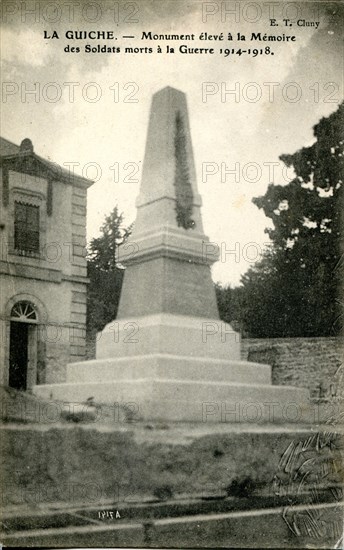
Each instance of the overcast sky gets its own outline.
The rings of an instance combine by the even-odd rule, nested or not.
[[[251,199],[264,193],[269,182],[286,183],[293,173],[283,171],[278,155],[292,152],[313,142],[312,126],[322,117],[336,110],[343,95],[341,34],[343,26],[343,11],[340,3],[290,3],[276,2],[274,17],[279,26],[271,27],[269,21],[269,4],[254,2],[227,2],[227,7],[236,9],[236,14],[224,13],[225,2],[203,2],[190,0],[111,2],[74,2],[41,2],[39,12],[27,13],[20,11],[20,2],[3,2],[2,52],[3,88],[1,123],[1,135],[18,144],[27,136],[33,141],[35,152],[60,164],[77,162],[76,172],[98,180],[88,192],[88,239],[96,236],[105,216],[118,204],[129,224],[135,217],[135,199],[138,193],[151,98],[154,92],[167,85],[174,86],[187,94],[199,190],[203,198],[203,217],[205,230],[211,241],[222,243],[222,260],[213,269],[213,279],[235,285],[267,240],[264,230],[270,222],[252,203]],[[64,33],[68,30],[96,30],[113,31],[118,40],[67,40]],[[141,41],[142,31],[164,34],[195,34],[195,41]],[[250,42],[251,32],[296,36],[295,42]],[[219,48],[260,49],[270,46],[275,55],[220,55]],[[85,44],[121,47],[122,53],[95,54],[83,52]],[[192,47],[215,47],[215,55],[182,54],[177,51],[182,43]],[[198,41],[201,32],[215,35],[232,33],[233,42]],[[153,54],[123,54],[125,46],[153,47]],[[319,26],[297,26],[297,20],[319,21]],[[64,48],[68,45],[81,48],[80,53],[65,53]],[[44,39],[44,31],[51,36],[55,29],[60,39]],[[176,48],[174,54],[165,54],[166,43]],[[35,87],[39,94],[35,97],[24,92]],[[285,27],[282,18],[291,18],[292,27]],[[246,42],[237,42],[237,32],[246,36]],[[237,94],[225,94],[225,88],[237,90]],[[74,102],[69,94],[73,87],[66,82],[74,83]],[[226,168],[233,171],[236,165],[237,175],[226,173]],[[235,247],[238,254],[224,254]],[[164,53],[155,52],[159,44]],[[136,39],[122,39],[127,34]],[[203,93],[207,82],[209,94]],[[88,166],[90,162],[100,167]]]

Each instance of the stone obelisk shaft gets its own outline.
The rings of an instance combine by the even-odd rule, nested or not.
[[[119,256],[120,260],[127,268],[125,274],[118,314],[118,318],[128,318],[159,313],[166,313],[218,319],[216,299],[209,266],[217,259],[215,248],[204,234],[200,209],[202,203],[197,186],[187,107],[185,94],[168,86],[155,94],[152,101],[140,193],[136,203],[138,211],[133,233],[129,241],[120,249]]]

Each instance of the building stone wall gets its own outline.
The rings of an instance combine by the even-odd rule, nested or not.
[[[15,303],[25,300],[33,304],[38,316],[33,337],[37,347],[31,361],[36,363],[35,384],[64,382],[67,362],[86,359],[86,297],[87,293],[86,228],[87,188],[93,183],[83,178],[72,176],[59,167],[1,138],[1,152],[0,215],[2,223],[0,234],[0,277],[1,281],[0,300],[0,384],[9,385],[11,309]],[[14,246],[14,214],[16,201],[39,206],[39,252],[17,251]],[[27,164],[22,164],[25,156]]]

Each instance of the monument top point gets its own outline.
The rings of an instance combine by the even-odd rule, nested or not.
[[[168,85],[154,93],[153,96],[160,95],[173,95],[171,94],[177,95],[182,94],[183,96],[187,95],[182,91],[178,89]]]
[[[150,210],[155,209],[150,214],[155,221],[161,219],[163,225],[170,224],[176,227],[192,228],[197,223],[197,231],[203,232],[200,212],[201,198],[198,192],[191,139],[186,94],[179,90],[170,86],[166,86],[154,93],[151,105],[140,191],[136,204],[139,209],[160,201],[159,205],[149,206]],[[176,200],[181,208],[189,211],[188,220],[177,219],[175,212]],[[139,211],[136,223],[135,234],[141,227],[141,214]],[[179,218],[183,217],[183,213],[179,213]],[[193,210],[195,218],[190,214]]]

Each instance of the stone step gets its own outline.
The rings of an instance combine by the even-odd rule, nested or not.
[[[158,354],[165,354],[178,356],[236,361],[241,359],[240,350],[240,335],[233,330],[231,326],[218,319],[203,317],[193,317],[168,313],[150,314],[139,316],[129,316],[122,319],[118,318],[110,323],[98,334],[96,347],[96,359],[142,356]],[[152,277],[148,279],[151,286]],[[150,294],[152,290],[150,286]]]
[[[34,394],[41,398],[82,404],[92,397],[95,403],[112,405],[117,404],[131,410],[137,420],[151,420],[199,422],[313,422],[308,390],[286,386],[259,385],[231,383],[203,382],[192,380],[162,380],[144,378],[133,380],[106,381],[99,383],[71,383],[34,386]]]
[[[164,354],[154,354],[145,356],[123,357],[92,360],[85,362],[78,362],[67,365],[67,383],[76,383],[80,381],[98,383],[107,380],[111,381],[132,380],[144,378],[155,379],[183,379],[230,383],[235,382],[248,384],[253,381],[256,385],[271,384],[271,367],[267,365],[245,361],[232,361],[199,357],[193,357]]]

